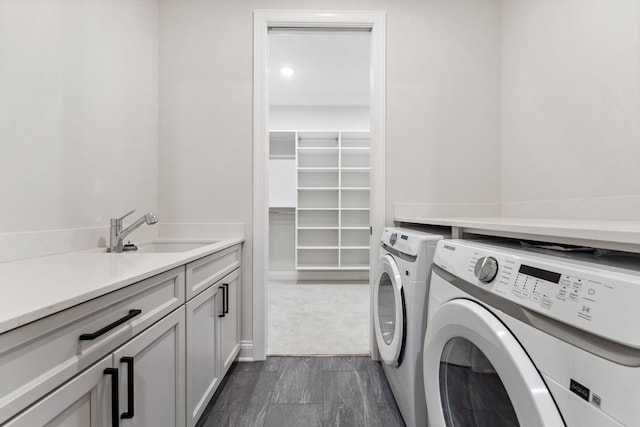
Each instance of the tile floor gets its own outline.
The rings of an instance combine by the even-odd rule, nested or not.
[[[268,287],[268,335],[267,354],[272,355],[365,355],[370,353],[370,299],[368,283],[297,284],[293,282],[282,282],[270,281]]]
[[[372,361],[369,357],[269,357],[263,362],[242,362],[234,364],[209,404],[196,427],[242,427],[339,426],[346,427],[387,427],[404,426],[380,363]]]

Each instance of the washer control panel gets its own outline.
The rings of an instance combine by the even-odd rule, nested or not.
[[[498,270],[498,262],[494,257],[488,256],[486,257],[482,257],[478,260],[476,262],[474,269],[474,273],[477,278],[483,283],[490,283],[496,277]]]
[[[461,240],[446,240],[439,242],[433,263],[469,283],[544,315],[617,342],[640,348],[640,311],[638,307],[640,300],[640,273],[633,270],[626,270],[549,255],[538,254],[481,243]]]
[[[385,228],[382,234],[381,243],[382,243],[397,250],[402,253],[413,256],[417,256],[421,245],[421,240],[416,236],[405,232],[401,229],[395,228]]]

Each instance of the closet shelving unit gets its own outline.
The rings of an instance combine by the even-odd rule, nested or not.
[[[370,144],[369,132],[343,132],[337,131],[325,132],[297,131],[296,136],[296,197],[295,264],[297,270],[369,270],[370,166]]]

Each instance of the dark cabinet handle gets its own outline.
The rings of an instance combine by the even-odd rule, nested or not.
[[[222,287],[223,285],[226,289],[226,296],[225,294],[226,300],[225,298],[226,304],[224,310],[224,312],[226,315],[229,311],[229,284],[223,284]]]
[[[128,365],[127,372],[127,411],[123,412],[120,417],[122,419],[130,419],[134,417],[134,357],[121,357],[120,362]]]
[[[112,408],[111,412],[112,422],[112,427],[119,427],[119,409],[118,378],[118,368],[107,368],[102,372],[106,375],[111,376],[112,388],[111,392]]]
[[[142,310],[137,309],[129,310],[129,313],[125,316],[108,325],[96,332],[89,334],[84,334],[80,335],[79,340],[93,340],[98,337],[115,328],[125,322],[142,313]]]
[[[223,294],[222,295],[222,313],[217,316],[221,317],[225,317],[226,310],[225,312],[226,306],[226,290],[225,285],[222,285],[221,288]]]

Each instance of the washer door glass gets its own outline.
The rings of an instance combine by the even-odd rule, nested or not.
[[[481,426],[504,427],[519,426],[516,414],[508,394],[494,367],[481,350],[471,342],[464,338],[457,337],[448,341],[443,350],[440,360],[440,396],[446,425],[451,427],[466,426]]]
[[[430,427],[467,426],[479,427],[492,426],[561,426],[565,425],[550,392],[532,361],[517,339],[498,317],[476,302],[463,298],[447,301],[436,307],[428,322],[423,353],[423,373],[429,423]],[[437,274],[432,277],[430,292],[433,299],[433,293],[441,290],[444,286]]]
[[[386,271],[381,274],[378,285],[378,320],[382,338],[385,344],[390,345],[394,338],[396,327],[396,309],[394,290],[394,285],[388,273]]]
[[[373,290],[374,298],[374,326],[377,344],[382,360],[388,365],[396,367],[401,363],[402,348],[404,341],[404,306],[402,286],[402,278],[395,261],[392,256],[387,254],[380,259],[377,266],[377,272]]]

